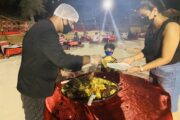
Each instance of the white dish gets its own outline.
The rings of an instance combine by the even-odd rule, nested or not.
[[[126,63],[107,63],[107,66],[110,68],[122,71],[126,70],[132,66]]]

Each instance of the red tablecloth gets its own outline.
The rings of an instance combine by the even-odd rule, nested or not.
[[[122,89],[118,94],[122,101],[121,107],[124,114],[126,120],[172,120],[172,118],[170,108],[170,98],[169,94],[165,92],[162,88],[157,85],[154,85],[148,82],[144,79],[139,78],[134,76],[129,75],[121,74],[121,85]]]
[[[120,87],[123,89],[119,91],[117,95],[115,95],[112,97],[100,102],[95,102],[90,106],[85,105],[87,104],[76,102],[78,101],[72,101],[64,96],[59,92],[60,90],[60,86],[57,86],[56,90],[53,96],[46,99],[46,105],[47,107],[45,111],[45,120],[59,120],[57,119],[63,120],[67,119],[72,120],[124,120],[172,120],[172,118],[170,110],[170,104],[169,95],[158,86],[153,85],[149,83],[144,79],[130,75],[120,74],[116,72],[112,72],[108,73],[103,73],[97,74],[98,77],[102,77],[117,82],[121,81],[120,82]]]

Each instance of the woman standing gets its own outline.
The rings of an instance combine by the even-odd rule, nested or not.
[[[147,71],[150,70],[150,77],[152,77],[161,85],[163,89],[169,93],[171,97],[171,109],[173,113],[173,118],[175,114],[176,118],[178,116],[177,120],[180,120],[180,116],[178,112],[178,101],[180,94],[180,28],[179,24],[165,16],[163,16],[156,6],[144,5],[139,8],[139,12],[143,17],[147,17],[147,18],[150,22],[150,24],[146,33],[145,40],[145,46],[143,50],[139,53],[133,56],[127,58],[122,61],[130,64],[135,61],[145,58],[146,60],[146,64],[142,66],[134,67],[129,68],[127,72],[131,73]],[[180,109],[179,107],[179,111],[180,113]]]

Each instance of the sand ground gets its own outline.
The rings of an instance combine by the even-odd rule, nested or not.
[[[18,72],[20,65],[21,57],[19,54],[18,56],[14,56],[7,59],[1,59],[0,62],[0,119],[3,120],[24,120],[24,115],[22,107],[22,105],[19,92],[16,90],[17,78]],[[130,56],[140,51],[143,47],[144,41],[142,40],[136,40],[132,41],[124,41],[124,43],[123,45],[117,44],[117,48],[115,49],[114,56],[119,59],[126,58],[124,57]],[[73,48],[65,52],[77,55],[88,55],[99,54],[103,56],[104,55],[103,46],[105,45],[101,44],[99,45],[95,44],[83,43],[86,45],[82,48]],[[148,74],[147,72],[137,75],[143,77],[147,78]],[[135,65],[144,64],[144,60],[141,61],[134,64]],[[179,108],[180,110],[180,106],[179,104]]]

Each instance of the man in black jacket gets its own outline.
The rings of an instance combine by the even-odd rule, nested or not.
[[[76,56],[67,54],[63,51],[62,47],[59,43],[58,31],[65,34],[69,32],[74,28],[74,24],[78,22],[79,16],[75,9],[71,6],[66,4],[60,4],[56,9],[53,16],[49,19],[43,20],[37,23],[28,31],[24,37],[23,42],[23,46],[22,59],[18,77],[18,81],[17,88],[21,95],[26,120],[42,120],[43,118],[44,102],[45,98],[52,95],[55,88],[55,82],[57,75],[58,77],[59,68],[66,68],[71,70],[76,71],[80,70],[83,65],[91,63],[96,65],[100,63],[101,59],[100,56]]]

